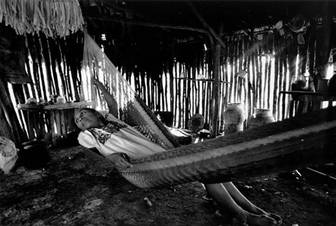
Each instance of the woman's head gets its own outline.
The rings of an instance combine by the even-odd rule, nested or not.
[[[82,108],[77,112],[75,113],[74,118],[75,123],[79,129],[84,130],[92,128],[97,128],[102,127],[105,123],[103,116],[100,113],[93,109],[89,108]]]

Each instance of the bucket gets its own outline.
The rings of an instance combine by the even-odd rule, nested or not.
[[[243,131],[244,125],[245,116],[244,111],[243,104],[239,103],[230,103],[232,104],[228,104],[226,109],[224,113],[224,119],[225,123],[224,128],[224,132],[225,134],[229,134],[234,133],[239,131]]]
[[[258,127],[266,124],[271,123],[275,121],[271,111],[268,109],[256,109],[256,111],[255,116],[249,119],[247,123],[247,127],[248,129]]]

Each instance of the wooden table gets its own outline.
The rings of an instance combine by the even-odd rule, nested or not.
[[[19,104],[17,109],[23,110],[26,121],[27,133],[30,140],[35,139],[44,139],[47,135],[51,135],[52,142],[55,143],[57,139],[62,138],[68,134],[76,130],[76,126],[74,122],[74,115],[75,109],[91,106],[91,102],[86,102],[76,102],[60,104],[50,104],[46,105],[28,104]]]

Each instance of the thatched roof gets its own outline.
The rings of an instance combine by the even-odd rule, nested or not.
[[[18,33],[26,32],[35,34],[39,32],[54,38],[72,33],[83,28],[83,21],[88,32],[99,44],[103,44],[105,51],[112,61],[125,72],[140,73],[144,72],[154,76],[171,69],[174,62],[179,62],[188,67],[197,67],[205,63],[212,63],[212,54],[209,50],[213,49],[213,43],[218,42],[224,47],[232,44],[232,42],[225,42],[226,38],[239,31],[241,36],[246,36],[249,42],[258,41],[257,34],[266,30],[276,33],[280,32],[278,24],[282,24],[289,35],[296,33],[293,29],[305,28],[302,32],[305,39],[309,39],[307,28],[311,25],[332,21],[336,11],[336,1],[279,1],[263,0],[255,1],[251,0],[229,1],[223,0],[211,1],[179,1],[151,0],[147,1],[137,0],[82,0],[62,1],[56,0],[50,1],[36,0],[18,4],[17,10],[12,11],[17,7],[0,7],[0,19],[11,25]],[[5,0],[0,3],[10,5],[14,2]],[[73,10],[68,10],[70,3]],[[39,11],[32,10],[40,7]],[[334,27],[336,23],[330,23]]]
[[[285,25],[289,23],[313,23],[319,18],[323,18],[335,11],[335,2],[313,1],[226,1],[119,1],[93,0],[80,0],[83,15],[87,23],[87,31],[95,37],[96,41],[104,44],[106,52],[113,62],[122,67],[127,71],[145,71],[152,74],[160,73],[176,60],[191,66],[195,66],[212,56],[205,50],[211,48],[210,38],[211,30],[222,38],[237,31],[243,31],[253,39],[253,29],[263,27],[273,29],[277,22],[282,21]],[[106,41],[101,39],[101,34],[105,34]],[[293,22],[294,17],[300,19]]]
[[[196,9],[204,19],[212,28],[217,29],[222,24],[225,33],[239,30],[273,25],[280,20],[290,20],[296,15],[300,14],[308,18],[315,16],[322,16],[326,14],[325,7],[327,4],[323,1],[269,1],[271,0],[255,1],[248,0],[240,1],[211,1],[137,1],[115,1],[93,0],[80,0],[84,16],[90,28],[106,32],[111,32],[121,26],[132,28],[138,26],[146,27],[145,23],[153,25],[151,30],[158,30],[160,25],[183,26],[186,28],[192,28],[206,31],[193,11],[192,6]],[[328,5],[329,11],[335,4],[331,2]],[[124,33],[114,34],[115,37],[119,37],[125,34],[126,30]],[[170,33],[173,29],[165,29],[160,29]],[[182,32],[177,32],[176,28],[175,35]]]

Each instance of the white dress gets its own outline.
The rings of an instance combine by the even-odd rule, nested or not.
[[[79,144],[85,147],[90,148],[96,148],[102,155],[107,156],[111,154],[118,153],[124,153],[128,155],[131,159],[135,159],[147,156],[159,152],[166,151],[164,148],[157,144],[152,142],[135,129],[108,113],[105,117],[109,123],[105,127],[101,128],[94,128],[80,132],[78,138]]]

